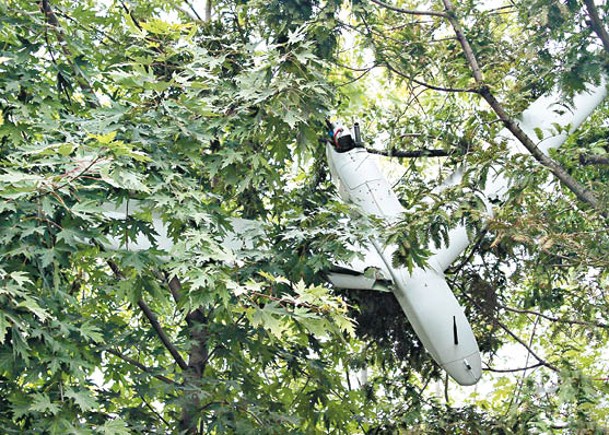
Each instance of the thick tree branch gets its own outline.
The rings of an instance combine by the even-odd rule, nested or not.
[[[534,364],[530,366],[518,368],[508,369],[496,369],[489,366],[483,368],[484,371],[487,371],[495,373],[512,373],[522,371],[527,371],[536,368],[544,366],[544,364],[540,362],[541,363]]]
[[[208,361],[211,356],[208,349],[208,336],[206,328],[207,318],[201,310],[198,308],[189,312],[186,317],[191,342],[187,367],[184,373],[185,381],[193,387],[196,387],[197,383],[203,376],[204,371]],[[180,430],[189,434],[198,434],[196,415],[201,411],[200,398],[195,393],[191,401],[187,402],[183,408],[179,422]],[[178,278],[174,276],[168,281],[168,286],[173,297],[178,304],[182,296],[182,287]]]
[[[141,299],[137,300],[137,304],[149,321],[151,325],[164,345],[173,357],[175,361],[182,370],[187,370],[188,366],[184,360],[175,346],[164,331],[157,318],[148,305]]]
[[[597,35],[600,39],[602,43],[605,50],[609,53],[609,34],[603,26],[602,22],[599,16],[594,0],[584,0],[585,5],[590,19],[590,25],[592,29]]]
[[[447,18],[454,30],[478,86],[478,92],[487,102],[506,127],[524,146],[538,162],[549,169],[560,181],[565,186],[581,201],[587,204],[593,208],[604,217],[608,217],[609,215],[605,207],[601,204],[592,191],[586,188],[569,174],[563,167],[541,151],[537,146],[520,127],[516,121],[509,116],[501,104],[492,93],[490,89],[484,82],[483,76],[475,55],[459,23],[455,17],[454,8],[450,0],[443,0],[447,14]]]
[[[483,76],[475,55],[456,17],[454,8],[450,0],[443,0],[446,11],[446,17],[450,23],[463,50],[469,65],[472,70],[475,81],[479,85],[483,83]]]
[[[154,374],[155,370],[150,368],[135,360],[122,354],[119,352],[112,349],[106,349],[106,353],[107,352],[134,366],[156,378],[168,384],[177,385],[175,381],[169,378],[158,374]]]
[[[580,164],[585,165],[609,165],[609,156],[594,155],[590,155],[582,154],[579,158]]]
[[[188,370],[198,378],[201,378],[208,358],[207,343],[207,337],[204,329],[207,319],[201,310],[197,308],[191,311],[187,314],[186,319],[189,329],[192,342],[191,349],[189,355]],[[181,298],[181,291],[182,287],[178,277],[173,277],[168,284],[173,297],[177,304]]]
[[[381,150],[370,148],[365,148],[369,153],[374,154],[381,155],[389,157],[406,158],[434,157],[445,157],[453,154],[444,150],[434,149],[424,149],[411,151],[393,150]]]
[[[212,1],[214,0],[205,0],[205,5],[203,21],[206,22],[210,22],[212,17],[212,5],[213,7]]]
[[[374,3],[380,6],[393,11],[409,15],[422,16],[427,16],[446,17],[445,13],[433,11],[426,11],[410,10],[397,7],[390,5],[379,0],[370,0]]]
[[[181,284],[178,278],[174,276],[169,280],[168,285],[169,288],[173,298],[176,303],[178,303],[181,297]]]

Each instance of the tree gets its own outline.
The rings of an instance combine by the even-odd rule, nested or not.
[[[570,94],[599,79],[607,63],[606,9],[591,2],[513,2],[492,10],[477,2],[396,3],[287,1],[206,3],[206,14],[188,1],[69,2],[8,0],[0,5],[0,214],[0,420],[7,433],[202,433],[379,433],[391,431],[454,432],[595,431],[606,426],[605,379],[607,252],[607,171],[601,163],[607,152],[606,106],[548,160],[537,162],[524,154],[509,158],[496,137],[533,98],[558,85]],[[447,156],[402,160],[408,172],[397,187],[413,213],[387,232],[402,248],[400,261],[423,261],[428,243],[459,222],[467,222],[478,241],[451,270],[450,278],[472,321],[489,367],[486,382],[494,383],[492,396],[466,399],[467,406],[451,407],[448,384],[445,404],[429,390],[443,375],[426,355],[391,296],[329,289],[322,276],[335,260],[352,258],[351,242],[365,239],[374,225],[337,200],[319,141],[325,116],[334,109],[340,117],[359,116],[369,139],[388,131],[392,152]],[[513,184],[506,201],[484,227],[480,203],[462,193],[483,185],[490,163],[500,161]],[[163,217],[175,246],[168,252],[105,249],[108,236],[121,238],[127,246],[139,237],[153,239],[152,213]],[[238,256],[224,244],[235,218],[256,219],[266,234]],[[462,184],[433,195],[432,188],[458,166],[466,166]],[[502,350],[515,344],[525,349],[526,366],[501,365]],[[104,206],[121,203],[127,219],[111,218]],[[356,386],[361,368],[368,375]],[[351,42],[359,50],[343,50]]]

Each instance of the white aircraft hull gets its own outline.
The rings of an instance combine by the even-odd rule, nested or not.
[[[415,268],[411,274],[406,268],[396,268],[391,264],[395,247],[385,246],[381,240],[376,239],[371,241],[393,283],[392,290],[416,333],[426,349],[440,366],[456,381],[462,385],[473,385],[481,378],[481,361],[479,349],[470,325],[461,307],[445,281],[442,270]],[[332,146],[328,145],[327,156],[333,176],[340,181],[340,191],[342,199],[354,203],[363,212],[394,223],[404,211],[397,197],[379,169],[373,156],[361,147],[342,153],[336,152]]]

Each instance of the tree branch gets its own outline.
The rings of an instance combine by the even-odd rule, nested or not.
[[[489,315],[491,321],[493,322],[502,329],[517,342],[523,346],[529,353],[532,356],[542,365],[556,372],[559,372],[558,368],[552,364],[548,362],[539,356],[533,351],[531,347],[515,334],[505,325],[501,322],[495,317],[490,317]],[[484,313],[484,311],[480,305],[470,296],[466,293],[462,291],[462,295],[474,306],[482,313]]]
[[[556,317],[551,316],[538,312],[530,310],[518,309],[510,307],[503,305],[498,305],[498,309],[499,308],[505,309],[507,311],[519,314],[523,314],[534,315],[539,317],[550,321],[572,325],[579,325],[591,327],[596,327],[605,329],[609,329],[609,325],[601,322],[590,322],[575,320],[563,319]]]
[[[590,155],[582,154],[579,158],[580,164],[585,165],[609,165],[609,156],[605,155],[604,156],[596,155]]]
[[[178,11],[185,15],[187,17],[195,22],[202,23],[203,23],[203,19],[202,21],[199,16],[192,16],[194,15],[183,7],[175,4],[174,8]]]
[[[205,0],[205,5],[203,21],[206,22],[210,22],[212,17],[212,0]]]
[[[175,381],[169,378],[162,375],[156,374],[155,375],[154,370],[133,359],[124,355],[119,352],[112,349],[106,349],[105,351],[121,359],[129,364],[134,366],[156,378],[168,384],[175,385],[179,385]]]
[[[514,120],[509,117],[502,106],[493,95],[488,87],[482,86],[480,94],[489,104],[507,128],[525,147],[536,160],[551,171],[559,180],[562,184],[566,187],[581,201],[589,205],[604,217],[608,217],[609,215],[594,193],[585,187],[569,174],[562,166],[540,150],[537,146],[527,135]]]
[[[152,413],[156,415],[158,419],[160,419],[168,428],[172,427],[168,421],[155,409],[150,404],[145,398],[143,394],[138,390],[136,388],[136,392],[140,398],[140,399]]]
[[[527,371],[536,368],[544,366],[544,364],[540,362],[538,363],[530,366],[518,368],[508,369],[496,369],[489,366],[483,368],[484,371],[487,371],[497,373],[512,373],[522,371]]]
[[[431,11],[426,11],[410,10],[404,9],[390,5],[379,0],[370,0],[374,3],[380,6],[393,11],[409,15],[422,16],[434,16],[446,18],[446,14],[441,12]]]
[[[599,16],[598,11],[595,5],[594,0],[583,0],[590,18],[590,26],[600,39],[602,43],[605,50],[609,53],[609,35],[605,28],[603,27],[602,22]]]
[[[85,94],[90,94],[94,99],[89,102],[92,107],[98,107],[99,105],[96,100],[96,97],[91,85],[82,71],[72,60],[72,54],[68,48],[64,34],[57,17],[49,1],[47,0],[41,0],[39,3],[39,8],[44,15],[48,26],[53,30],[63,53],[75,76],[76,81]]]
[[[128,6],[127,6],[123,0],[119,0],[123,8],[132,20],[135,26],[143,33],[143,29],[140,24],[138,19],[135,16]]]
[[[207,318],[201,310],[198,308],[189,312],[186,317],[191,343],[187,367],[184,374],[185,379],[189,384],[194,384],[202,378],[206,366],[211,356],[208,349],[208,334],[206,328]],[[191,400],[183,407],[179,422],[180,430],[188,434],[197,434],[197,413],[201,411],[200,398],[195,393]],[[182,288],[181,283],[178,278],[174,276],[168,281],[168,286],[175,302],[178,304],[182,296]]]
[[[164,331],[157,318],[148,305],[140,298],[137,302],[138,307],[141,309],[163,344],[170,353],[179,367],[183,370],[187,370],[188,366],[175,346]],[[124,275],[116,263],[111,260],[107,260],[107,263],[115,275],[119,279],[123,279]]]
[[[556,372],[559,372],[558,368],[553,365],[537,355],[530,346],[512,332],[510,329],[497,319],[494,319],[494,322],[499,326],[509,335],[516,341],[520,344],[535,358],[536,358],[539,363],[547,367]]]
[[[446,11],[446,17],[450,23],[460,44],[461,45],[469,65],[472,70],[475,80],[479,85],[483,83],[483,76],[475,55],[459,23],[456,18],[454,7],[450,1],[451,0],[443,0]]]
[[[190,1],[186,0],[184,0],[184,1],[196,17],[199,21],[204,21],[198,13],[196,9],[195,9]]]
[[[386,68],[402,78],[412,81],[414,83],[432,90],[443,92],[471,93],[477,93],[480,91],[477,89],[457,88],[445,87],[430,84],[414,78],[405,74],[394,67],[387,61],[386,61],[379,65],[385,66]]]
[[[207,322],[207,318],[201,310],[198,308],[191,311],[187,314],[186,319],[189,329],[191,338],[193,342],[189,356],[188,368],[197,378],[201,378],[208,358],[207,345],[207,335],[202,328]],[[168,284],[173,297],[177,304],[181,298],[181,291],[182,287],[178,277],[173,277]]]
[[[565,186],[581,201],[589,205],[604,217],[608,217],[609,215],[604,205],[602,205],[593,193],[576,180],[559,164],[541,151],[537,146],[520,127],[506,112],[501,103],[495,98],[490,89],[484,82],[483,76],[475,55],[463,32],[461,27],[455,17],[454,8],[450,0],[443,0],[447,14],[447,18],[454,30],[458,40],[463,50],[478,87],[478,92],[487,102],[506,127],[524,146],[538,162],[549,169],[560,181]]]
[[[360,73],[359,75],[352,79],[342,83],[338,84],[337,87],[341,87],[346,86],[360,80],[372,71],[376,66],[376,64]]]
[[[445,157],[453,154],[445,150],[435,149],[425,149],[409,151],[395,150],[381,150],[370,148],[365,148],[369,153],[374,154],[381,155],[389,157],[406,158],[434,157]]]
[[[148,305],[141,299],[137,300],[137,304],[149,321],[151,325],[164,345],[173,357],[175,361],[182,370],[187,370],[188,366],[180,354],[175,346],[164,331],[157,318]]]

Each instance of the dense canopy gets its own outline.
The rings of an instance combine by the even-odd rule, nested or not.
[[[520,112],[539,96],[560,88],[568,111],[570,98],[588,83],[599,83],[609,68],[609,4],[590,0],[404,1],[356,0],[349,2],[306,0],[237,1],[133,0],[1,0],[0,5],[0,426],[4,433],[571,433],[600,433],[608,428],[609,234],[609,106],[603,105],[548,159],[535,155],[536,137],[518,137],[530,152],[510,156],[498,131],[512,128]],[[396,175],[395,188],[408,212],[400,222],[382,230],[387,240],[400,246],[395,263],[424,266],[430,247],[442,244],[447,230],[464,222],[474,243],[446,273],[473,327],[483,355],[484,375],[477,387],[462,388],[451,382],[423,349],[392,294],[331,288],[324,276],[334,263],[356,257],[352,244],[366,240],[379,224],[339,200],[324,157],[325,117],[360,120],[367,146],[379,154],[383,168]],[[509,192],[490,218],[474,192],[485,184],[490,165],[500,165],[511,181]],[[237,219],[253,219],[262,230],[248,251],[232,251],[225,242]],[[154,243],[153,216],[162,217],[174,246],[164,251]],[[465,172],[460,184],[441,191],[434,190],[459,167]],[[128,247],[139,238],[149,238],[153,246],[141,252]],[[125,219],[108,214],[108,203],[123,208]],[[122,240],[122,249],[108,249],[108,238]]]

